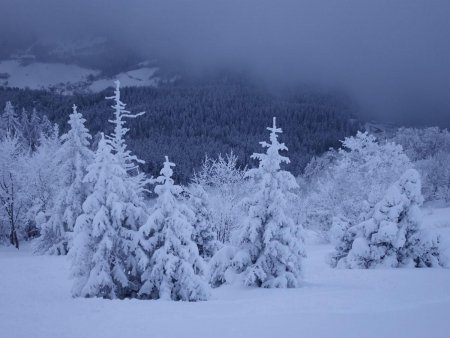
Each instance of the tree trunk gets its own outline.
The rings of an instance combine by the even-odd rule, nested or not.
[[[19,243],[16,230],[14,226],[11,230],[10,235],[10,243],[16,247],[18,250],[19,248]]]

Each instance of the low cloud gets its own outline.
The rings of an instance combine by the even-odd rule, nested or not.
[[[107,37],[125,49],[146,57],[156,58],[195,75],[200,75],[218,68],[245,70],[266,83],[277,85],[312,83],[345,89],[352,95],[369,117],[408,123],[437,123],[450,127],[450,1],[399,0],[395,1],[381,0],[268,1],[262,0],[237,1],[201,0],[190,1],[118,0],[2,0],[0,6],[2,17],[0,24],[0,41],[30,41],[35,38],[68,39],[100,35]]]

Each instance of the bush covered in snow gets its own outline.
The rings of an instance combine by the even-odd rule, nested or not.
[[[422,181],[422,191],[426,201],[442,200],[450,203],[450,133],[445,129],[441,129],[436,127],[422,129],[412,128],[399,128],[392,140],[397,143],[403,146],[405,152],[414,164],[415,167],[421,175]]]
[[[390,187],[381,201],[377,203],[370,218],[356,225],[352,225],[341,220],[335,222],[332,232],[336,242],[336,249],[331,258],[332,266],[352,268],[397,267],[407,266],[422,267],[431,267],[439,264],[439,258],[438,239],[425,232],[420,226],[420,214],[419,207],[423,201],[421,190],[420,174],[415,170],[411,169],[405,172],[401,178]]]
[[[246,175],[247,168],[242,169],[237,166],[238,157],[232,152],[224,156],[219,154],[217,159],[206,157],[203,162],[201,170],[194,175],[193,184],[202,187],[208,195],[211,221],[211,225],[216,233],[217,240],[223,244],[230,242],[232,233],[237,229],[240,223],[240,219],[244,216],[243,210],[239,202],[243,197],[247,195],[251,186],[247,184]]]
[[[307,179],[310,184],[304,204],[305,212],[305,227],[316,230],[327,232],[331,227],[333,217],[341,217],[355,224],[365,220],[372,212],[375,205],[383,196],[387,188],[397,180],[407,169],[411,168],[412,164],[399,145],[389,142],[378,142],[371,134],[358,132],[356,136],[346,138],[342,143],[342,148],[336,153],[332,151],[323,157],[326,164],[308,166]]]
[[[186,191],[188,195],[187,202],[194,214],[193,234],[193,238],[198,247],[199,253],[203,259],[208,260],[212,257],[221,246],[221,244],[217,239],[217,235],[216,228],[213,223],[212,208],[210,203],[209,196],[203,187],[199,184],[191,184]]]

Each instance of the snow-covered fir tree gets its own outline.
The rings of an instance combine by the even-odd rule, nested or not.
[[[137,231],[142,224],[144,224],[148,216],[146,206],[144,202],[144,193],[147,192],[146,186],[154,181],[146,177],[146,175],[139,170],[139,164],[145,163],[130,152],[126,144],[125,137],[129,130],[125,127],[126,119],[130,119],[136,118],[144,114],[144,112],[133,114],[129,111],[125,110],[126,105],[121,101],[120,84],[118,80],[114,82],[116,86],[113,96],[107,97],[108,100],[113,100],[114,105],[110,106],[114,109],[114,118],[108,121],[114,125],[113,134],[106,136],[118,163],[124,170],[126,174],[124,178],[124,187],[127,191],[126,201],[127,203],[127,215],[126,220],[123,226],[133,232]],[[133,241],[132,254],[128,257],[128,261],[130,272],[130,282],[133,286],[136,292],[139,290],[140,278],[136,269],[137,264],[136,257],[138,253],[137,241]]]
[[[57,166],[57,175],[59,179],[58,191],[54,197],[54,202],[52,208],[49,212],[49,219],[41,226],[41,236],[38,240],[37,249],[40,253],[56,254],[61,255],[66,254],[68,250],[70,238],[70,234],[73,230],[77,218],[82,212],[82,204],[85,200],[89,192],[89,186],[82,180],[87,172],[87,168],[93,159],[93,153],[89,148],[91,136],[88,130],[85,126],[85,120],[74,104],[72,113],[68,121],[70,129],[67,133],[61,136],[62,145],[54,155]]]
[[[25,176],[24,178],[27,182],[31,200],[31,204],[27,211],[27,218],[31,221],[35,222],[38,228],[45,223],[49,216],[56,196],[59,188],[58,163],[56,162],[55,155],[60,148],[61,144],[58,125],[55,124],[50,134],[41,133],[39,141],[39,146],[26,163],[24,163]]]
[[[7,134],[19,136],[21,130],[19,117],[16,112],[14,107],[10,101],[7,101],[5,106],[4,111],[1,117],[1,123],[0,125],[3,136]]]
[[[43,134],[45,137],[49,137],[53,132],[54,126],[50,120],[48,119],[47,115],[43,115],[41,119],[40,120],[40,125],[37,131],[38,133],[38,140]],[[32,117],[33,119],[33,114]]]
[[[143,194],[146,190],[146,186],[152,182],[152,179],[148,179],[145,174],[139,171],[139,163],[144,163],[144,161],[140,160],[127,149],[127,145],[125,141],[125,136],[129,130],[125,125],[125,118],[135,118],[144,114],[143,112],[136,114],[132,114],[125,109],[125,104],[121,101],[120,90],[120,81],[116,80],[115,83],[116,84],[115,95],[107,98],[113,100],[115,104],[111,107],[114,109],[114,119],[108,121],[114,125],[114,132],[106,137],[118,162],[127,174],[125,179],[126,187],[129,192],[129,204],[134,206],[136,213],[134,221],[129,224],[131,229],[136,230],[142,225],[146,218],[145,207],[143,200]]]
[[[420,227],[420,212],[419,207],[423,201],[420,177],[419,173],[413,169],[408,169],[401,178],[390,187],[383,198],[375,207],[371,218],[356,225],[350,226],[338,222],[332,230],[337,235],[336,250],[332,255],[331,260],[332,266],[351,268],[398,267],[406,266],[421,267],[431,267],[439,264],[439,257],[438,238],[432,236]]]
[[[93,163],[88,166],[88,171],[83,181],[92,185],[92,191],[82,206],[83,212],[77,219],[75,225],[73,242],[69,253],[72,261],[72,277],[74,278],[73,295],[86,297],[121,298],[133,296],[135,272],[134,261],[130,263],[132,256],[131,248],[135,233],[129,226],[139,215],[134,213],[136,209],[129,202],[129,191],[126,186],[125,180],[127,176],[125,169],[121,166],[117,158],[112,152],[112,148],[102,135]]]
[[[267,153],[253,153],[252,158],[259,160],[259,167],[248,171],[247,175],[256,187],[254,195],[244,201],[247,208],[248,214],[243,227],[237,237],[238,252],[233,259],[233,265],[237,272],[243,274],[245,285],[272,288],[291,288],[300,286],[302,270],[302,260],[305,255],[302,234],[302,227],[294,222],[286,213],[288,195],[292,193],[298,186],[294,176],[287,171],[281,170],[280,165],[284,163],[289,163],[289,159],[278,152],[287,150],[286,146],[278,141],[278,134],[282,133],[281,129],[276,127],[276,120],[274,116],[272,127],[267,128],[270,132],[270,143],[260,142],[263,148],[267,148]]]
[[[137,170],[137,163],[145,163],[141,160],[136,157],[137,156],[131,154],[131,152],[127,147],[125,140],[125,136],[129,130],[129,129],[125,127],[125,119],[130,118],[136,118],[144,114],[144,111],[137,114],[133,114],[129,111],[125,110],[126,104],[121,101],[120,82],[118,79],[115,83],[116,87],[113,96],[107,97],[106,99],[114,101],[114,105],[110,106],[114,109],[114,118],[108,121],[114,125],[114,130],[111,136],[107,136],[114,152],[119,162],[127,172],[132,172]]]
[[[27,113],[25,109],[22,109],[22,112],[20,118],[21,134],[20,132],[21,141],[24,145],[24,147],[30,151],[32,150],[31,143],[32,143],[31,139],[32,131],[32,126],[29,118]]]
[[[193,210],[195,219],[194,226],[193,238],[197,245],[199,250],[199,254],[206,260],[208,260],[213,256],[220,246],[216,236],[216,232],[213,225],[211,208],[209,204],[209,197],[204,188],[199,184],[193,184],[189,185],[188,192],[189,196],[188,201],[190,208]]]
[[[158,196],[153,211],[145,225],[140,230],[140,247],[142,251],[140,265],[143,271],[142,276],[142,286],[138,294],[143,298],[180,300],[185,301],[194,301],[207,300],[209,293],[209,287],[204,277],[205,269],[203,260],[199,254],[197,246],[192,237],[194,229],[193,224],[195,217],[194,213],[180,200],[181,186],[175,185],[172,178],[174,164],[169,161],[167,155],[164,165],[156,182],[155,192]]]
[[[37,148],[39,141],[40,136],[43,131],[41,118],[39,116],[35,107],[32,111],[30,118],[30,142],[31,148],[33,151]]]

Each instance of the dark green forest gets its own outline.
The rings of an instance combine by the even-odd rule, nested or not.
[[[239,157],[241,166],[253,166],[249,155],[261,149],[259,142],[268,138],[266,127],[271,125],[273,116],[277,117],[278,124],[283,130],[281,140],[287,144],[291,161],[288,168],[295,176],[299,174],[313,155],[319,154],[335,146],[346,136],[354,134],[361,125],[356,113],[350,101],[339,95],[303,89],[293,90],[281,95],[248,84],[223,82],[219,83],[193,84],[181,83],[166,85],[156,88],[121,88],[122,99],[127,105],[127,109],[135,113],[145,110],[146,114],[134,120],[129,120],[128,144],[135,153],[146,162],[142,167],[143,171],[156,175],[166,154],[177,164],[175,171],[175,178],[185,184],[201,163],[206,154],[211,157],[232,151]],[[0,91],[0,105],[3,107],[7,101],[11,101],[19,113],[23,108],[29,113],[35,108],[40,116],[47,115],[51,121],[59,124],[62,133],[67,129],[67,120],[73,104],[77,105],[87,120],[87,125],[94,137],[94,147],[100,131],[111,132],[111,124],[107,122],[112,115],[111,102],[104,97],[112,95],[112,89],[100,93],[88,94],[61,95],[47,91],[4,88]]]

